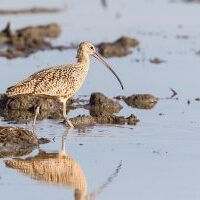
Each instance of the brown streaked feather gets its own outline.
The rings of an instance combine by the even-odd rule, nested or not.
[[[26,79],[20,82],[13,86],[8,88],[6,94],[9,96],[13,96],[23,94],[44,95],[55,96],[59,97],[60,96],[65,96],[70,97],[79,87],[80,83],[84,80],[86,73],[80,74],[84,71],[81,65],[77,65],[72,64],[68,65],[63,65],[47,68],[35,73]]]
[[[6,94],[9,96],[13,96],[23,94],[28,94],[33,93],[33,89],[32,87],[36,85],[35,84],[37,81],[38,83],[38,78],[47,73],[48,73],[48,72],[52,67],[48,68],[46,68],[39,71],[33,74],[27,78],[21,81],[15,85],[11,86],[12,87],[7,88]],[[33,86],[31,87],[29,86]]]

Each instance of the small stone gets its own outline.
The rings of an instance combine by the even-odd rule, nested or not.
[[[152,109],[154,107],[158,100],[157,98],[150,94],[134,94],[136,95],[132,95],[125,98],[124,100],[126,104],[132,107],[142,109]]]
[[[160,64],[165,62],[165,61],[158,58],[152,58],[154,59],[149,59],[150,63],[156,64]]]

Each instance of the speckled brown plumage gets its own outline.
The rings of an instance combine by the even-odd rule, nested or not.
[[[35,73],[26,79],[11,87],[7,89],[7,93],[6,91],[7,96],[13,96],[22,94],[39,95],[43,95],[50,96],[58,98],[65,98],[67,99],[74,95],[76,91],[80,88],[87,74],[88,68],[89,66],[84,65],[81,63],[77,63],[79,64],[74,64],[57,66],[44,69],[36,73]]]

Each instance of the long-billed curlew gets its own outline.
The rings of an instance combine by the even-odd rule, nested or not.
[[[82,85],[86,77],[89,67],[90,62],[89,59],[90,55],[94,57],[104,64],[115,76],[119,82],[123,90],[123,85],[121,81],[117,75],[109,65],[105,61],[96,51],[94,45],[89,42],[83,42],[79,44],[77,51],[77,63],[73,64],[65,64],[57,66],[46,68],[33,74],[26,79],[7,89],[6,93],[8,97],[25,94],[32,95],[44,96],[57,98],[61,102],[63,103],[63,116],[65,120],[70,127],[73,127],[72,123],[68,119],[66,112],[66,104],[67,100],[75,94],[79,89]],[[38,113],[39,113],[39,109],[36,109],[36,114],[34,124]]]

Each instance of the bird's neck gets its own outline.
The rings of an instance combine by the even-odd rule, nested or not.
[[[89,55],[84,53],[81,51],[77,53],[77,62],[84,64],[89,66],[90,60],[89,59]]]

